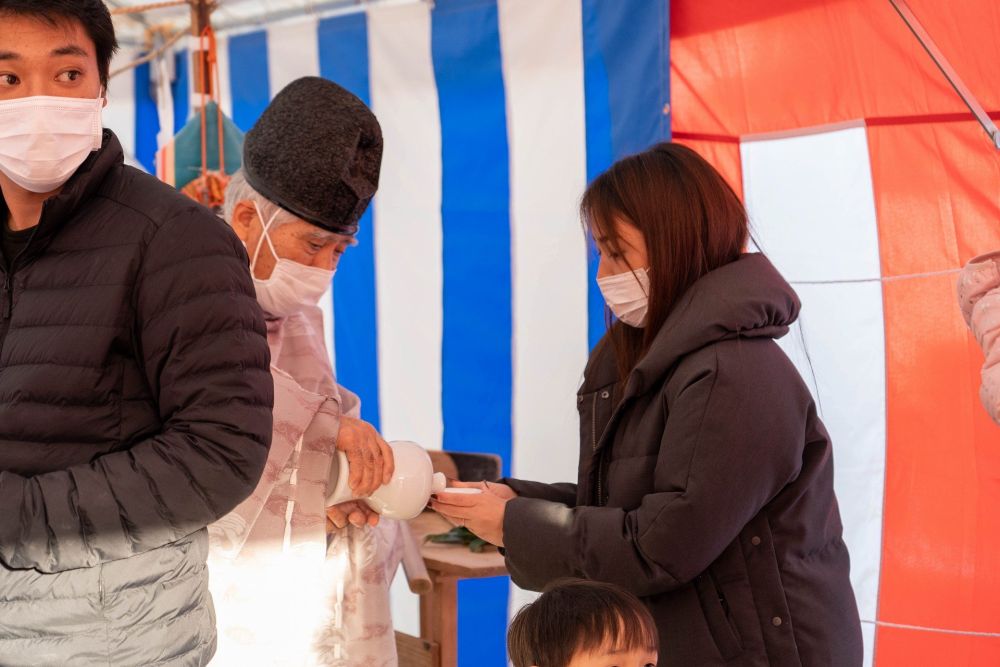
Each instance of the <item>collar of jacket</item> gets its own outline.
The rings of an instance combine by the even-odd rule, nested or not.
[[[656,336],[649,350],[626,380],[624,389],[595,446],[595,451],[601,450],[628,402],[638,396],[658,388],[662,382],[684,357],[713,343],[739,338],[779,338],[787,334],[790,326],[797,319],[801,306],[798,296],[769,260],[761,254],[745,254],[741,258],[702,277],[682,297]],[[606,334],[594,349],[579,394],[583,395],[613,383],[617,374],[612,344]]]
[[[124,153],[119,141],[112,131],[104,129],[101,149],[91,153],[58,193],[44,202],[40,222],[27,247],[19,265],[41,254],[62,226],[70,220],[86,202],[96,195],[109,172],[124,163]],[[5,217],[8,208],[0,195],[0,213]]]
[[[649,350],[628,377],[623,394],[623,400],[640,395],[658,386],[682,358],[710,344],[737,338],[780,338],[787,334],[790,326],[798,317],[802,305],[794,290],[764,255],[752,253],[703,276],[683,295],[656,336]]]

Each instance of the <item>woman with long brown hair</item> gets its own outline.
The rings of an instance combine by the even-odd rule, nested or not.
[[[654,614],[660,636],[660,665],[683,667],[713,665],[854,666],[862,663],[861,631],[833,482],[832,446],[809,391],[791,362],[775,343],[796,319],[801,305],[794,291],[763,255],[746,253],[750,226],[742,203],[718,173],[691,149],[670,142],[617,162],[589,186],[582,201],[582,215],[600,253],[598,283],[615,319],[591,356],[578,397],[581,425],[581,450],[578,483],[551,485],[514,479],[482,486],[489,492],[478,495],[440,494],[433,507],[503,549],[515,584],[538,591],[560,577],[573,576],[617,584],[639,596]]]

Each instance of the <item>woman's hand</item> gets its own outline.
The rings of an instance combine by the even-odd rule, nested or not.
[[[326,508],[327,518],[327,533],[344,528],[349,524],[359,528],[368,525],[374,527],[379,523],[380,515],[373,511],[366,503],[359,501],[350,501]]]
[[[491,489],[501,487],[496,490],[502,493],[505,488],[507,493],[514,494],[510,497],[502,497],[492,490],[479,494],[457,494],[444,491],[432,497],[431,507],[453,523],[465,527],[474,534],[484,540],[499,547],[503,547],[503,523],[506,504],[517,495],[505,485],[490,483]],[[484,488],[476,483],[464,487]]]
[[[501,483],[481,481],[482,482],[462,482],[455,480],[449,480],[449,487],[462,488],[476,488],[481,489],[484,493],[488,493],[494,495],[503,499],[508,500],[518,497],[518,494],[509,486]]]
[[[358,419],[342,416],[339,435],[337,439],[336,449],[345,453],[348,459],[350,474],[348,482],[353,493],[357,496],[368,496],[381,486],[391,480],[394,473],[394,461],[391,449],[372,425]]]

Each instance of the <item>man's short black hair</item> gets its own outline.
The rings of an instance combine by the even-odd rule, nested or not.
[[[106,90],[110,76],[110,64],[118,46],[112,19],[109,10],[102,0],[0,0],[0,16],[7,15],[27,16],[36,18],[50,25],[55,25],[61,20],[75,21],[82,25],[84,29],[95,45],[97,62],[101,84]]]

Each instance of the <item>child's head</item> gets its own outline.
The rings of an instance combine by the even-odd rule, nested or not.
[[[646,607],[633,595],[613,585],[581,580],[563,580],[552,586],[533,603],[519,610],[508,631],[508,652],[514,667],[646,667],[657,663],[657,629]]]

